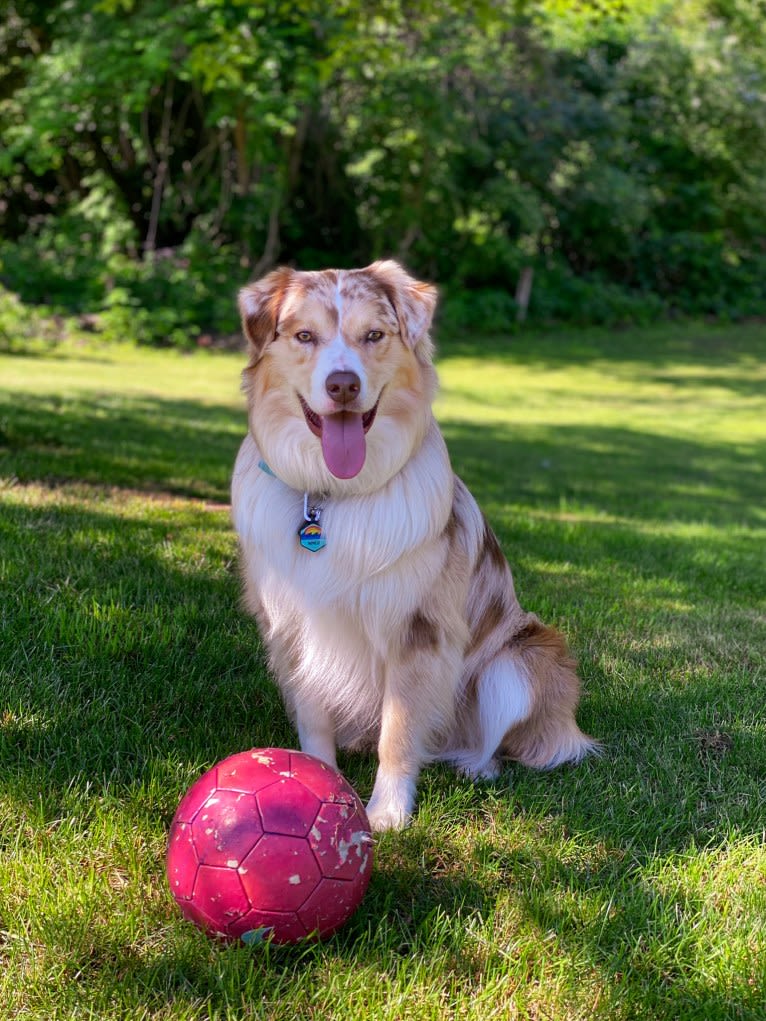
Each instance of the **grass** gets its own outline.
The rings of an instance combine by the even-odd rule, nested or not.
[[[581,724],[607,743],[604,758],[542,776],[512,764],[499,782],[475,787],[441,767],[425,771],[413,827],[378,841],[374,878],[361,909],[338,935],[321,946],[253,950],[212,945],[177,915],[164,884],[166,830],[182,792],[202,770],[226,754],[255,745],[296,743],[265,667],[253,624],[237,611],[236,549],[225,506],[229,472],[244,426],[237,356],[66,346],[47,353],[0,356],[0,1001],[4,1020],[199,1021],[250,1019],[715,1019],[766,1018],[766,725],[763,714],[766,505],[766,328],[755,326],[660,327],[645,331],[487,338],[445,344],[440,366],[443,388],[437,409],[457,467],[484,506],[511,560],[522,603],[567,631],[586,683]],[[348,755],[342,766],[364,797],[371,791],[374,762]]]

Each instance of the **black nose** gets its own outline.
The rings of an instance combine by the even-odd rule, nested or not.
[[[326,391],[332,400],[339,404],[344,405],[352,402],[359,394],[361,387],[361,381],[357,374],[351,371],[335,371],[328,376],[325,383]]]

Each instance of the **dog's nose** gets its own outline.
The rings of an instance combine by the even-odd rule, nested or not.
[[[358,375],[351,371],[334,371],[327,378],[325,384],[326,391],[332,400],[338,404],[345,405],[352,402],[359,395],[361,387],[361,381]]]

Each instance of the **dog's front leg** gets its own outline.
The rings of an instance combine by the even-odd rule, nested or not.
[[[454,684],[450,681],[458,676],[461,653],[457,648],[438,641],[436,628],[430,624],[412,638],[412,630],[405,642],[401,661],[389,665],[386,674],[386,685],[382,708],[380,736],[378,746],[379,765],[367,812],[372,829],[378,831],[403,828],[409,821],[413,811],[417,780],[422,765],[433,749],[431,745],[437,733],[443,729],[454,708]]]
[[[315,756],[332,767],[337,769],[335,735],[335,728],[329,713],[321,706],[313,703],[309,704],[303,702],[296,708],[296,720],[301,750],[306,753]]]
[[[367,806],[367,813],[372,830],[377,831],[402,828],[408,823],[413,809],[416,785],[423,758],[423,736],[419,722],[413,719],[411,707],[399,692],[387,692],[383,703],[378,753],[379,763],[372,795]]]

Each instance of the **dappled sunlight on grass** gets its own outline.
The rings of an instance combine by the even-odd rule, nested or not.
[[[237,387],[241,359],[125,350],[0,359],[0,888],[4,971],[0,993],[11,1014],[40,1021],[53,997],[62,1017],[157,1018],[178,1021],[255,1016],[251,1006],[289,1003],[295,1017],[326,1018],[348,999],[347,1017],[404,1017],[416,1001],[420,1017],[501,1018],[684,1018],[716,1021],[759,1016],[758,962],[766,951],[766,853],[762,843],[766,739],[762,693],[766,631],[764,580],[766,399],[747,387],[762,333],[732,331],[731,365],[717,327],[712,341],[671,329],[666,351],[653,334],[623,337],[612,361],[604,334],[574,342],[517,338],[483,358],[445,352],[438,412],[458,471],[473,489],[509,557],[522,604],[566,631],[586,685],[579,720],[606,745],[604,757],[542,775],[513,764],[494,782],[474,786],[441,765],[424,770],[413,827],[377,840],[375,872],[365,902],[348,927],[325,945],[253,952],[213,946],[175,914],[163,881],[164,836],[181,793],[202,770],[230,752],[258,744],[294,745],[295,736],[268,674],[255,626],[239,612],[236,544],[226,508],[229,474],[246,419]],[[364,797],[371,793],[374,757],[343,753],[340,765]]]

